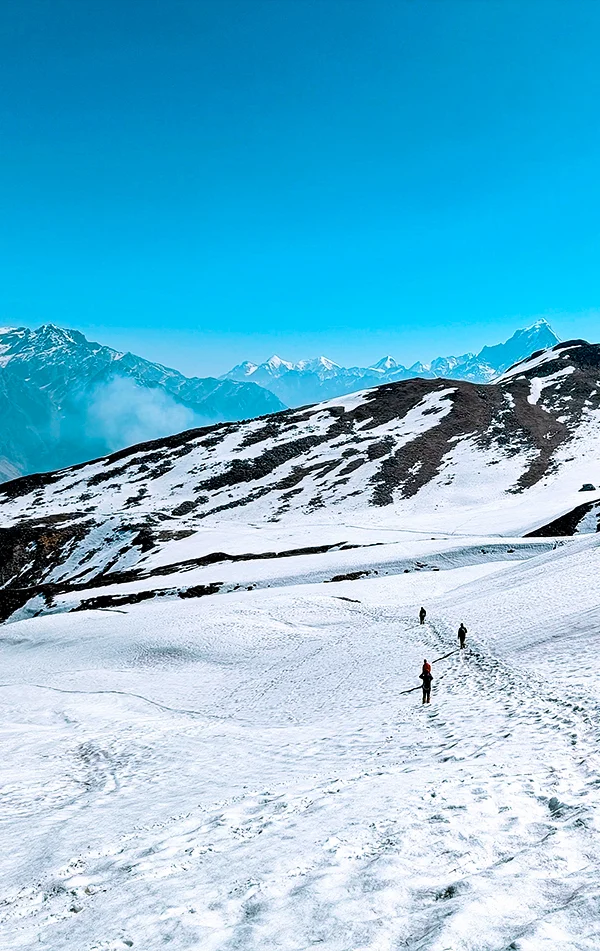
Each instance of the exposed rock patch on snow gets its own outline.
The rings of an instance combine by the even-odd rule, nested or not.
[[[507,535],[536,532],[581,505],[581,483],[597,484],[600,470],[600,405],[597,384],[600,367],[600,348],[581,343],[557,347],[542,365],[522,366],[494,386],[420,379],[382,386],[323,404],[240,423],[195,430],[131,448],[85,465],[10,482],[0,489],[0,511],[6,527],[0,531],[4,560],[0,598],[4,617],[43,597],[49,611],[61,604],[76,606],[76,592],[95,590],[80,599],[99,598],[96,588],[106,587],[118,598],[118,585],[135,582],[138,599],[171,588],[173,596],[195,592],[198,596],[227,589],[219,572],[183,581],[179,565],[184,561],[200,569],[199,558],[230,550],[224,542],[212,549],[203,547],[207,533],[218,526],[222,539],[235,539],[245,525],[260,524],[264,554],[278,550],[268,532],[278,524],[289,534],[283,550],[307,547],[289,541],[296,523],[299,537],[313,534],[319,543],[337,544],[349,542],[349,526],[359,521],[365,529]],[[171,582],[154,583],[146,561],[150,552],[161,553],[161,565]],[[179,540],[184,539],[189,555],[181,558]],[[539,386],[538,401],[531,400],[531,386]]]

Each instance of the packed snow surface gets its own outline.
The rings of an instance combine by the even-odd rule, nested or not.
[[[451,567],[326,585],[299,576],[295,585],[194,600],[141,604],[117,610],[49,615],[2,627],[2,729],[0,947],[44,951],[156,951],[300,951],[317,946],[325,951],[505,951],[573,951],[600,947],[599,644],[598,538],[585,536],[549,550],[486,560],[486,544],[476,539]],[[421,706],[418,675],[424,657],[435,661],[432,704]],[[469,627],[467,651],[454,653],[460,620]],[[416,618],[422,603],[429,613],[423,627]],[[417,540],[413,555],[420,558],[424,541]]]

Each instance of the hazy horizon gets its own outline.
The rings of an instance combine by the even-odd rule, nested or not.
[[[173,353],[182,357],[179,362],[164,359],[164,347],[158,338],[154,343],[143,335],[132,339],[132,345],[119,345],[117,341],[131,339],[118,330],[104,329],[100,335],[86,328],[56,324],[64,329],[78,330],[84,334],[88,340],[123,352],[129,351],[143,358],[172,368],[188,376],[221,376],[243,361],[262,364],[275,355],[286,361],[294,363],[323,356],[342,366],[351,367],[369,367],[388,355],[408,368],[418,361],[428,364],[438,356],[459,356],[467,352],[478,353],[484,346],[503,343],[519,330],[529,328],[538,320],[546,320],[561,340],[583,337],[591,342],[597,342],[594,336],[587,336],[565,320],[538,316],[515,325],[501,337],[481,337],[481,342],[462,349],[456,347],[434,352],[416,353],[413,349],[398,353],[385,348],[384,334],[373,334],[369,345],[362,348],[356,359],[339,359],[338,352],[351,354],[355,352],[345,341],[332,341],[331,349],[310,352],[302,349],[302,343],[298,342],[285,350],[268,349],[268,342],[252,340],[247,351],[241,349],[242,356],[238,359],[233,359],[231,350],[216,355],[213,363],[207,355],[202,358],[203,371],[194,369],[197,363],[197,353],[175,349]],[[0,331],[25,326],[33,330],[42,325],[31,321],[23,324],[7,323]],[[595,315],[590,315],[587,320],[582,320],[580,324],[591,326],[596,319]],[[565,325],[574,332],[564,333]],[[381,340],[381,346],[377,349],[377,340]],[[457,335],[457,339],[464,339],[464,335]],[[238,347],[243,348],[243,343],[238,343]]]

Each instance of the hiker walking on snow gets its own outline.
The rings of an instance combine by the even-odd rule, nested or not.
[[[465,649],[465,643],[466,639],[467,629],[462,621],[458,630],[458,637],[460,645],[460,649]]]
[[[425,621],[426,615],[426,611],[424,607],[421,607],[419,612],[420,624],[423,625]]]
[[[422,672],[419,677],[422,681],[423,701],[422,699],[423,704],[430,703],[431,684],[433,679],[431,672],[431,665],[425,660],[424,660]]]

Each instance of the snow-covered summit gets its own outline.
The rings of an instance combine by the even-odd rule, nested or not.
[[[384,372],[396,368],[398,365],[394,358],[389,355],[387,355],[371,366],[369,369],[381,371]]]
[[[0,407],[5,417],[26,419],[26,424],[16,428],[8,439],[6,427],[0,452],[10,463],[9,472],[53,468],[91,458],[103,452],[120,448],[145,436],[158,436],[204,423],[247,418],[283,408],[280,399],[252,382],[221,381],[211,378],[187,378],[177,371],[129,353],[124,353],[91,341],[78,331],[45,324],[37,328],[8,328],[0,332],[0,369],[5,381],[0,393]]]
[[[430,362],[417,361],[407,368],[388,355],[369,367],[343,367],[326,357],[292,363],[275,356],[261,364],[245,362],[233,368],[222,378],[242,381],[251,376],[254,381],[275,393],[289,406],[296,406],[333,398],[352,392],[359,386],[372,386],[382,382],[389,382],[416,377],[429,378],[439,377],[466,380],[477,383],[488,382],[498,376],[512,364],[536,350],[553,346],[560,341],[547,321],[541,318],[528,328],[518,331],[505,343],[483,348],[478,354],[468,353],[458,356],[437,357]]]
[[[294,365],[294,368],[299,369],[304,369],[312,371],[325,370],[329,371],[341,369],[340,366],[333,361],[322,355],[311,360],[300,361]]]
[[[238,377],[246,378],[250,376],[258,369],[258,365],[249,361],[245,361],[233,368],[232,372]]]
[[[266,362],[266,366],[268,366],[273,373],[281,372],[287,370],[293,369],[293,364],[283,360],[276,354],[273,354]]]
[[[547,349],[535,351],[523,359],[516,362],[494,381],[498,383],[527,374],[547,364],[554,368],[560,360],[566,360],[568,365],[585,359],[584,354],[591,353],[593,364],[595,360],[595,354],[594,345],[589,345],[585,340],[573,340],[553,346]],[[581,350],[581,354],[573,355],[573,362],[569,355],[572,350]],[[542,370],[542,375],[546,375]]]

